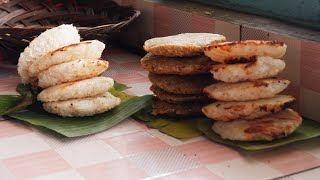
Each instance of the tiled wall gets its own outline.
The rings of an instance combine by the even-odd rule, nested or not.
[[[210,32],[222,34],[226,36],[228,40],[243,40],[250,39],[273,40],[277,40],[285,42],[288,46],[287,53],[283,59],[286,61],[286,69],[280,76],[290,80],[291,84],[285,93],[293,95],[297,98],[297,102],[294,108],[299,111],[305,116],[312,119],[320,121],[320,42],[314,42],[298,39],[282,34],[276,34],[262,30],[241,26],[188,12],[179,10],[163,5],[144,0],[119,0],[117,1],[123,5],[130,5],[142,11],[142,16],[134,26],[129,29],[125,38],[126,42],[136,47],[142,47],[145,40],[152,37],[171,35],[186,32]],[[132,33],[138,33],[134,37]]]

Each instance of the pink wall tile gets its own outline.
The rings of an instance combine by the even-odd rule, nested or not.
[[[161,177],[159,178],[154,179],[156,180],[186,180],[184,179],[193,180],[209,180],[207,179],[214,180],[222,180],[222,178],[214,174],[206,168],[205,167],[201,167],[199,168],[191,169],[186,171],[178,172],[180,173],[173,174],[166,176]]]
[[[308,41],[302,41],[301,44],[301,85],[305,88],[307,88],[317,92],[320,92],[320,80],[319,82],[320,76],[320,43],[316,43]]]
[[[154,32],[156,37],[172,35],[173,16],[173,9],[168,7],[156,4],[154,7]]]
[[[301,88],[300,93],[300,103],[299,108],[302,115],[306,117],[317,121],[320,122],[320,113],[319,109],[320,105],[320,93],[306,88]]]
[[[116,160],[98,164],[91,166],[84,167],[79,169],[78,170],[82,176],[83,176],[87,179],[93,180],[97,180],[106,179],[110,180],[131,179],[140,179],[148,177],[148,176],[144,171],[140,169],[134,164],[128,160],[126,159],[122,159],[120,160]]]
[[[16,177],[21,178],[25,178],[24,179],[52,173],[69,169],[71,167],[70,166],[67,162],[63,160],[61,156],[54,151],[42,151],[44,152],[35,153],[22,156],[19,156],[3,160],[4,163],[7,167]]]
[[[185,154],[192,159],[196,160],[205,165],[208,164],[214,163],[218,163],[224,161],[233,159],[241,157],[240,156],[240,154],[236,151],[226,146],[221,145],[208,140],[201,140],[203,141],[198,141],[193,143],[185,144],[186,145],[177,146],[177,149],[181,152]]]
[[[191,22],[192,20],[192,13],[176,9],[173,9],[173,15],[172,30],[172,34],[186,33],[190,33],[192,30]]]
[[[282,148],[270,151],[257,153],[253,157],[257,159],[259,161],[264,163],[281,172],[285,174],[288,174],[296,172],[310,168],[320,165],[320,160],[313,156],[305,152],[297,150],[291,147],[287,148]]]
[[[111,146],[123,155],[130,155],[138,153],[145,152],[162,149],[163,148],[169,147],[169,146],[159,139],[146,132],[136,132],[138,133],[133,133],[121,136],[114,137],[105,139],[105,142]]]
[[[154,3],[147,1],[142,0],[138,0],[138,4],[137,7],[141,12],[141,14],[136,23],[138,26],[139,30],[136,32],[139,40],[138,39],[138,44],[137,48],[142,48],[143,45],[145,40],[149,39],[154,37]],[[131,33],[130,33],[131,35],[133,34]]]
[[[143,28],[140,30],[148,31],[149,33],[153,33],[154,13],[154,3],[147,1],[142,0],[138,0],[137,5],[138,3],[137,7],[141,12],[141,14],[139,18],[141,21],[140,27]]]
[[[24,134],[25,134],[33,132],[31,128],[20,122],[12,121],[9,120],[5,121],[0,121],[0,128],[1,126],[0,134],[0,138],[8,137],[13,136]]]
[[[240,32],[241,36],[241,40],[269,40],[269,33],[261,30],[247,27],[242,26],[240,30],[241,30]]]
[[[241,26],[230,23],[218,20],[215,20],[215,33],[217,33],[225,36],[227,40],[228,41],[236,41],[240,40],[240,27]]]
[[[290,95],[296,98],[296,102],[293,104],[292,109],[296,110],[294,111],[299,111],[300,101],[300,87],[296,86],[297,85],[290,84],[287,89],[286,89],[282,92],[280,93],[286,95]]]
[[[193,14],[192,17],[192,32],[205,32],[210,33],[215,32],[215,20],[212,18],[206,17],[199,15]]]
[[[132,0],[134,1],[127,0],[123,0],[122,5],[128,5],[133,7],[141,12],[140,16],[132,23],[130,24],[128,28],[124,28],[121,33],[119,37],[121,44],[123,44],[129,47],[142,48],[144,41],[153,37],[154,36],[153,29],[154,24],[153,9],[154,3],[140,0]]]
[[[298,39],[293,38],[283,35],[275,34],[273,33],[269,33],[269,40],[276,40],[284,42],[287,46],[286,54],[281,59],[285,60],[286,65],[285,70],[278,76],[290,80],[291,84],[295,86],[300,87],[300,73],[301,65],[300,67],[301,61],[301,41]]]

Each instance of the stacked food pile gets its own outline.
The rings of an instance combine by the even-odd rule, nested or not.
[[[206,47],[204,53],[214,61],[221,64],[213,65],[211,71],[215,79],[221,82],[206,87],[204,91],[211,98],[219,100],[202,108],[202,112],[209,118],[216,120],[212,128],[217,133],[225,139],[244,141],[252,141],[265,140],[269,141],[287,136],[296,130],[303,120],[296,112],[287,107],[295,101],[293,97],[285,95],[277,95],[281,92],[291,83],[287,80],[274,77],[284,70],[285,66],[285,62],[279,58],[283,57],[286,51],[286,46],[284,43],[275,41],[263,41],[247,40],[249,41],[229,42],[219,43]]]
[[[153,105],[152,115],[161,115],[169,117],[179,117],[192,116],[201,114],[201,107],[208,103],[209,99],[203,92],[203,88],[214,82],[210,74],[210,67],[215,63],[203,54],[204,47],[217,42],[225,41],[225,37],[217,34],[203,33],[187,33],[177,35],[150,39],[145,42],[144,49],[149,53],[141,59],[141,64],[149,73],[149,78],[152,84],[151,89],[157,97],[157,99]]]
[[[98,76],[108,69],[108,62],[104,60],[100,60],[101,55],[105,47],[104,43],[96,40],[80,42],[80,37],[76,28],[71,25],[63,25],[46,31],[33,40],[20,56],[18,66],[18,71],[24,84],[31,83],[44,89],[38,96],[38,100],[43,102],[43,106],[46,111],[63,116],[89,116],[107,111],[121,103],[120,99],[113,96],[107,91],[113,86],[114,82],[111,78]]]

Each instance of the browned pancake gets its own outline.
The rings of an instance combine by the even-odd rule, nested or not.
[[[168,102],[157,99],[154,103],[152,107],[152,114],[154,115],[158,115],[168,117],[179,117],[194,116],[201,115],[201,109],[205,104],[206,103],[194,102],[184,103],[178,104],[168,103]]]
[[[212,65],[216,64],[204,55],[189,57],[174,57],[156,56],[149,53],[144,57],[141,60],[141,64],[143,68],[150,72],[157,74],[168,74],[185,75],[200,74],[209,73]]]
[[[214,81],[211,74],[195,75],[184,76],[174,75],[159,75],[151,73],[149,73],[149,78],[153,85],[154,85],[168,92],[178,94],[199,94],[203,93],[203,88],[216,82]]]
[[[176,94],[168,92],[165,91],[158,87],[154,85],[153,84],[150,88],[151,92],[152,90],[156,96],[161,100],[171,103],[177,103],[194,102],[205,102],[209,101],[209,98],[204,94],[192,94],[188,95],[184,94]]]

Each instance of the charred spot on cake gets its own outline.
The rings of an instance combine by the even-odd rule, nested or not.
[[[245,58],[245,57],[234,58],[226,59],[224,62],[227,64],[242,64],[255,62],[257,61],[257,57],[256,56],[252,56],[252,57]]]

